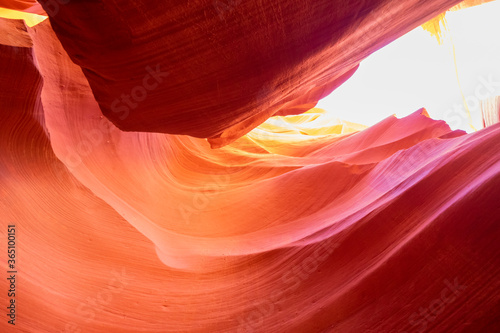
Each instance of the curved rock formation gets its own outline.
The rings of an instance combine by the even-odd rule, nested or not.
[[[0,0],[0,8],[6,8],[35,14],[44,15],[46,14],[39,3],[34,0]],[[59,0],[62,3],[67,0]],[[52,2],[58,1],[56,0],[52,0]]]
[[[374,51],[459,2],[455,0],[424,2],[415,0],[407,1],[402,6],[398,2],[385,0],[369,1],[275,1],[271,3],[247,2],[236,0],[200,0],[183,3],[140,1],[98,1],[88,2],[72,1],[51,10],[52,0],[41,0],[42,4],[50,17],[53,28],[73,61],[81,66],[104,115],[122,130],[184,134],[209,139],[213,147],[221,147],[239,138],[274,114],[296,114],[298,108],[305,111],[330,92],[352,74],[359,62]]]
[[[47,20],[30,29],[20,21],[0,19],[0,115],[0,215],[2,239],[7,239],[7,225],[17,225],[18,275],[18,313],[15,329],[3,319],[0,331],[66,332],[498,332],[500,249],[498,244],[500,211],[500,123],[495,123],[473,134],[451,130],[445,122],[430,119],[424,108],[403,119],[390,117],[370,128],[347,122],[312,107],[317,99],[350,75],[361,58],[372,52],[371,46],[361,50],[317,47],[310,63],[288,67],[294,56],[283,53],[284,60],[271,71],[248,78],[243,71],[238,77],[231,61],[238,52],[227,49],[229,81],[219,82],[222,99],[211,101],[205,94],[216,92],[215,83],[199,91],[204,78],[197,55],[175,70],[184,71],[192,86],[173,75],[166,77],[154,75],[163,47],[141,54],[139,47],[149,33],[140,29],[154,6],[138,6],[135,42],[113,50],[124,41],[121,29],[136,23],[116,21],[115,31],[98,24],[89,29],[82,15],[92,15],[98,23],[110,9],[100,1],[86,3],[74,1],[50,19],[57,29],[57,37]],[[142,86],[148,97],[131,110],[120,126],[144,126],[145,132],[124,132],[102,114],[116,92],[132,90]],[[395,25],[373,46],[373,50],[445,4],[412,4],[428,13]],[[159,102],[178,99],[207,112],[193,115],[176,108],[175,112],[161,109]],[[252,80],[286,76],[294,80],[255,91]],[[327,65],[326,57],[332,51],[353,55],[353,60]],[[177,133],[151,133],[152,124],[172,126]],[[192,134],[198,124],[201,136],[212,136],[212,146],[225,145],[213,150],[207,140],[180,134]],[[134,14],[126,5],[112,9],[120,12],[112,20]],[[238,106],[226,116],[213,103]],[[243,101],[248,98],[273,112],[250,108]],[[269,5],[277,23],[281,7]],[[165,24],[159,4],[156,24]],[[175,88],[177,81],[179,95],[162,93]],[[181,17],[171,27],[188,25]],[[243,82],[248,82],[247,95],[242,99]],[[1,279],[1,290],[8,290],[7,279]],[[163,122],[176,114],[180,115],[174,123]],[[82,28],[82,40],[72,40]],[[89,12],[87,6],[105,6]],[[371,13],[363,12],[364,21],[369,20]],[[200,54],[207,51],[199,41]],[[74,28],[63,29],[72,20]],[[351,38],[347,33],[338,42]],[[213,66],[222,66],[216,57]],[[235,138],[257,125],[253,131]],[[1,304],[8,302],[5,292]],[[276,112],[279,116],[265,119]]]

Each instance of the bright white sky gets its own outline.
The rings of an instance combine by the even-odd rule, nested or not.
[[[479,103],[480,99],[490,96],[500,95],[500,22],[500,0],[485,4],[454,12],[448,12],[446,16],[449,31],[445,33],[443,45],[439,45],[436,39],[420,27],[414,30],[365,59],[353,77],[332,93],[318,103],[318,107],[327,110],[342,119],[367,125],[372,125],[393,114],[401,118],[425,106],[432,118],[446,120],[453,130],[458,128],[471,132],[467,118],[463,113],[465,109],[456,76],[450,34],[455,44],[459,78],[473,118],[473,125],[478,129],[482,128]],[[481,78],[486,82],[493,81],[492,85],[483,84]]]

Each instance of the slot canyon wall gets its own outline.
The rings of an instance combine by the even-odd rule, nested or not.
[[[500,229],[500,130],[497,98],[484,104],[485,129],[469,134],[430,118],[424,107],[405,118],[390,117],[370,127],[335,118],[314,105],[349,78],[362,60],[381,47],[460,2],[455,0],[424,1],[203,1],[39,1],[0,1],[0,6],[49,16],[48,20],[29,28],[20,20],[0,18],[0,214],[2,243],[8,239],[8,226],[16,225],[16,309],[15,326],[3,315],[0,331],[10,332],[499,332],[500,307]],[[1,275],[2,307],[8,312],[10,281]],[[2,244],[2,268],[8,267],[7,246]]]

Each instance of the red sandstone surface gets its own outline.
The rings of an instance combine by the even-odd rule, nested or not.
[[[500,332],[500,242],[500,126],[494,112],[498,100],[483,106],[487,127],[473,134],[451,130],[445,122],[431,119],[423,108],[404,118],[390,117],[369,128],[329,117],[327,112],[313,108],[317,101],[350,77],[361,60],[380,47],[457,3],[453,1],[320,1],[228,2],[222,9],[207,1],[172,2],[136,1],[71,1],[52,10],[48,1],[40,1],[51,18],[29,29],[19,20],[0,19],[0,238],[7,240],[7,226],[15,223],[17,260],[16,326],[9,324],[3,310],[0,332]],[[9,282],[3,275],[0,284],[2,308],[7,309]],[[34,3],[17,1],[10,8],[24,10]],[[2,248],[1,261],[5,277],[8,257]]]

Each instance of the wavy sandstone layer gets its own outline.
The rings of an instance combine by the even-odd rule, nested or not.
[[[55,17],[57,37],[47,20],[29,29],[20,21],[0,19],[0,182],[0,215],[2,239],[6,239],[6,224],[18,225],[19,283],[17,330],[32,332],[498,332],[500,251],[498,243],[500,212],[500,123],[471,134],[451,130],[445,122],[430,119],[424,108],[403,119],[388,118],[369,128],[335,119],[322,110],[311,108],[319,96],[338,83],[335,78],[350,70],[373,49],[347,49],[353,60],[325,66],[335,47],[312,47],[308,62],[288,67],[305,54],[282,52],[283,61],[271,60],[270,71],[250,76],[235,67],[257,63],[277,50],[254,45],[255,56],[237,62],[238,48],[225,48],[227,69],[207,44],[185,38],[186,49],[196,44],[201,54],[212,56],[213,69],[199,56],[178,48],[179,67],[168,69],[170,77],[156,77],[148,71],[166,57],[167,40],[192,23],[185,17],[167,21],[161,6],[113,7],[123,15],[106,16],[108,5],[91,13],[82,2],[73,1]],[[123,122],[109,119],[109,102],[140,83],[157,84]],[[373,50],[427,16],[454,3],[409,3],[395,7],[404,13],[423,10],[380,38]],[[184,135],[149,133],[153,124],[172,132],[204,136],[246,132],[276,111],[293,116],[270,118],[251,132],[216,150],[205,140]],[[153,48],[151,31],[143,25],[154,8],[158,13],[154,23],[172,35]],[[98,22],[90,30],[82,13],[113,20],[134,14],[137,20],[125,20],[107,32]],[[292,81],[273,86],[256,99],[254,83],[288,75]],[[221,99],[209,100],[217,84],[205,75],[219,66],[226,76],[219,82]],[[278,106],[270,113],[244,103],[248,97],[263,105],[287,105],[290,110]],[[135,26],[134,42],[125,46],[121,28]],[[276,4],[271,8],[260,7],[279,23],[283,8]],[[136,127],[147,132],[124,132],[113,124]],[[321,89],[310,92],[319,77],[328,78]],[[227,16],[248,13],[248,9],[236,9]],[[0,331],[12,331],[3,319]],[[7,281],[1,278],[0,289],[7,290]],[[260,121],[239,122],[255,115]],[[375,14],[363,13],[363,23]],[[61,28],[73,21],[72,29]],[[168,108],[175,102],[184,107]],[[321,8],[321,2],[308,7]]]
[[[244,135],[274,114],[294,114],[307,111],[353,73],[361,60],[379,48],[456,4],[460,0],[444,0],[428,2],[409,0],[403,3],[388,0],[354,1],[334,0],[253,2],[234,0],[198,0],[185,3],[117,0],[84,2],[72,1],[51,10],[51,0],[41,0],[55,31],[72,60],[82,68],[103,114],[122,130],[183,134],[209,139],[213,147],[221,147]]]
[[[35,14],[46,15],[46,13],[38,2],[34,0],[0,0],[0,8],[4,8],[22,11]],[[62,3],[68,0],[49,0],[48,2],[56,3],[60,2]]]
[[[481,115],[483,122],[483,126],[486,127],[500,122],[500,96],[495,96],[481,102]]]

